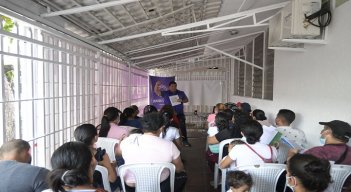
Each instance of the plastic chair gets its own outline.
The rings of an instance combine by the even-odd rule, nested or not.
[[[116,144],[120,143],[118,142],[120,141],[116,139],[103,137],[99,137],[97,143],[96,141],[96,146],[106,150],[106,152],[108,155],[111,161],[111,162],[116,161],[115,148]]]
[[[331,173],[333,183],[330,184],[328,188],[330,191],[337,192],[341,192],[343,186],[346,180],[351,174],[351,166],[349,165],[345,165],[335,164],[331,166],[331,168],[330,175]]]
[[[247,172],[251,175],[254,184],[251,189],[250,192],[276,191],[276,188],[278,180],[280,176],[285,170],[286,165],[284,164],[278,164],[264,163],[266,164],[255,165],[243,166],[237,167],[237,170],[241,170]],[[225,192],[225,185],[227,169],[223,169],[222,172],[222,187],[221,192]]]
[[[230,143],[232,141],[236,139],[227,139],[222,141],[221,141],[219,145],[219,151],[218,160],[216,164],[215,162],[214,169],[214,187],[216,190],[218,186],[218,182],[219,168],[219,162],[222,160],[223,156],[223,149],[225,145]]]
[[[169,169],[170,173],[170,182],[171,192],[174,192],[175,169],[175,166],[171,163],[143,163],[141,164],[135,164],[123,165],[118,168],[118,171],[120,176],[123,189],[123,191],[127,191],[125,189],[125,182],[124,177],[127,171],[130,171],[134,175],[136,183],[135,182],[136,192],[161,192],[160,185],[161,181],[160,178],[161,174],[164,169]]]
[[[279,144],[278,152],[277,156],[277,160],[279,164],[284,164],[287,160],[288,152],[291,147],[287,144],[284,142],[280,141]]]
[[[101,173],[102,177],[103,185],[105,190],[109,192],[113,192],[111,190],[109,179],[108,176],[108,172],[107,168],[104,167],[99,165],[96,165],[96,166],[95,170]]]

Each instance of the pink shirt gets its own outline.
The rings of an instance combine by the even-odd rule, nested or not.
[[[110,127],[111,126],[109,131],[107,135],[108,138],[113,138],[119,140],[123,139],[122,138],[122,137],[130,135],[129,134],[129,128],[124,126],[119,126],[113,123],[110,123]]]
[[[215,120],[216,114],[209,114],[207,120],[208,123],[214,122]]]
[[[180,156],[180,152],[173,142],[160,138],[156,136],[144,134],[143,135],[139,134],[131,134],[130,136],[121,141],[120,146],[122,153],[122,155],[126,165],[130,164],[143,163],[170,163],[176,159]],[[135,178],[131,173],[127,172],[125,178],[126,183],[135,183]],[[169,175],[169,170],[164,170],[161,174],[161,181],[164,181]]]

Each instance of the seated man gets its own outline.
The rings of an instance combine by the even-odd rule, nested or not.
[[[23,140],[19,139],[15,139],[8,142],[2,145],[0,149],[0,186],[2,192],[12,192],[16,191],[31,192],[40,192],[48,188],[46,181],[46,177],[49,171],[47,169],[34,166],[30,165],[31,158],[30,151],[30,147],[29,143]]]
[[[283,134],[283,136],[299,145],[302,148],[306,148],[306,140],[304,132],[301,130],[293,128],[290,126],[291,124],[295,119],[295,113],[292,111],[288,109],[281,109],[278,113],[275,120],[277,128],[277,130]]]
[[[334,120],[329,122],[322,122],[318,123],[325,126],[320,133],[321,135],[321,142],[323,142],[323,146],[314,147],[304,152],[304,154],[310,154],[322,159],[328,160],[335,164],[351,165],[351,148],[347,144],[351,136],[351,127],[348,123],[338,120]],[[349,177],[345,183],[343,191],[350,191],[351,185],[351,177]],[[299,151],[297,150],[291,149],[288,156],[290,157]]]

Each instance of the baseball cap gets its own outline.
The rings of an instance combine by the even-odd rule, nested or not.
[[[319,122],[319,124],[327,126],[332,129],[333,135],[334,135],[338,138],[341,138],[345,140],[349,140],[351,137],[351,128],[350,124],[347,123],[343,121],[337,120],[332,120],[334,121],[326,122]]]

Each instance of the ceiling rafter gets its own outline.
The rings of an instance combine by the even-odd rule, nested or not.
[[[113,1],[102,3],[97,4],[93,5],[85,6],[74,8],[67,9],[59,11],[44,13],[39,16],[43,17],[50,17],[64,15],[74,14],[84,12],[101,9],[108,7],[114,6],[121,5],[138,1],[139,0],[121,0],[117,1]]]
[[[263,32],[264,31],[257,31],[259,32],[255,32],[243,35],[238,36],[231,38],[226,39],[213,42],[205,44],[199,45],[196,46],[183,48],[169,51],[165,51],[157,53],[135,57],[129,58],[132,60],[142,59],[146,58],[151,57],[168,54],[177,52],[182,51],[193,49],[206,46],[207,45],[216,45],[226,43],[229,41],[235,40],[240,38],[247,37],[259,34]]]
[[[111,13],[112,12],[107,9],[107,8],[103,8],[103,10],[107,13],[119,23],[122,27],[123,28],[125,28],[124,24],[120,22],[120,21],[115,15]],[[98,3],[102,3],[100,1],[96,0],[94,0]]]
[[[282,2],[284,3],[279,3],[267,6],[254,9],[224,16],[205,20],[193,23],[186,24],[174,27],[143,33],[128,36],[120,37],[108,40],[106,40],[98,42],[100,44],[106,44],[116,42],[133,39],[148,36],[157,34],[168,35],[174,35],[177,31],[190,29],[192,28],[204,26],[208,26],[208,29],[210,24],[212,24],[232,19],[236,19],[240,17],[248,15],[252,15],[256,13],[264,12],[281,8],[285,6],[288,2]],[[266,24],[256,23],[258,24],[242,26],[236,26],[235,28],[253,27],[262,26],[267,26],[267,24]],[[222,29],[222,30],[233,29],[234,27],[227,27]],[[192,33],[189,31],[185,31],[182,33]],[[213,29],[210,30],[220,30],[217,28]]]
[[[116,33],[120,31],[125,30],[130,28],[140,26],[138,25],[143,25],[148,23],[153,22],[166,17],[171,15],[175,15],[174,14],[179,12],[185,9],[187,9],[193,6],[193,4],[192,4],[190,5],[189,5],[185,7],[179,9],[156,18],[141,22],[131,25],[124,27],[126,28],[117,29],[102,33],[101,33],[97,35],[101,37],[103,36],[112,35],[110,34]],[[96,36],[93,36],[89,38],[93,38]]]
[[[88,11],[85,13],[87,14],[102,25],[109,30],[112,30],[109,26],[102,21],[94,15]],[[81,5],[75,0],[69,0],[72,2],[73,2],[76,6],[81,7],[83,6]],[[100,3],[98,2],[97,2],[98,4]]]

